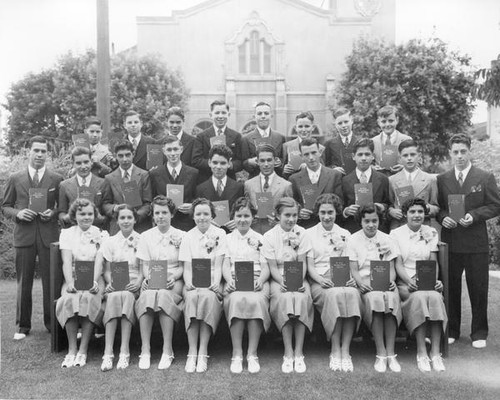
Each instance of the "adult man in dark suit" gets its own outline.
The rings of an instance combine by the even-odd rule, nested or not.
[[[209,165],[209,153],[211,146],[211,138],[216,137],[220,137],[221,141],[230,148],[233,155],[227,175],[235,181],[237,172],[242,170],[242,154],[241,150],[242,144],[242,139],[241,134],[227,127],[227,122],[230,115],[229,106],[223,101],[215,100],[210,106],[211,111],[210,116],[213,121],[213,126],[200,133],[196,139],[193,148],[193,161],[192,166],[199,170],[199,182],[205,182],[211,175],[211,169]]]
[[[68,212],[71,204],[79,197],[85,197],[92,201],[98,209],[99,213],[94,219],[94,225],[103,229],[107,229],[107,218],[100,214],[102,203],[102,188],[104,183],[103,179],[91,173],[92,163],[90,150],[83,147],[75,147],[72,151],[73,168],[76,172],[76,175],[61,182],[59,190],[59,220],[62,227],[71,227],[71,222]]]
[[[125,137],[132,145],[134,151],[133,164],[143,170],[147,170],[147,144],[157,144],[156,139],[141,134],[142,122],[140,116],[136,111],[131,110],[126,113],[123,120],[124,127],[127,133]]]
[[[305,207],[302,189],[313,186],[315,190],[316,197],[324,193],[334,193],[342,199],[342,177],[341,173],[321,165],[321,158],[318,141],[314,138],[310,138],[301,140],[299,148],[306,167],[295,174],[291,175],[289,179],[292,185],[293,196],[295,200]],[[306,208],[302,208],[299,213],[299,224],[305,228],[311,227],[318,223],[319,219],[313,215],[313,210]]]
[[[244,196],[243,184],[232,179],[227,176],[227,172],[231,161],[232,153],[229,147],[225,145],[219,145],[215,144],[209,151],[209,165],[213,175],[205,182],[197,186],[196,191],[196,197],[202,197],[212,201],[219,201],[228,200],[230,210],[237,199]],[[228,232],[235,229],[235,223],[233,219],[222,227]]]
[[[385,216],[389,203],[389,182],[387,177],[383,174],[374,170],[372,167],[374,156],[374,145],[372,140],[364,138],[357,141],[354,146],[353,158],[356,164],[356,169],[342,178],[342,188],[344,204],[343,216],[345,220],[339,221],[341,226],[353,233],[359,230],[360,226],[355,218],[358,213],[359,207],[356,203],[356,198],[354,185],[358,183],[372,183],[373,197],[373,201],[378,210],[381,215]],[[379,224],[379,229],[384,232],[388,233],[388,224],[385,218],[382,218]]]
[[[122,185],[133,180],[137,182],[139,194],[142,204],[134,207],[137,214],[137,220],[134,228],[139,234],[152,227],[150,215],[150,204],[152,200],[150,180],[148,172],[139,168],[132,163],[134,156],[133,148],[131,143],[127,141],[123,141],[116,144],[115,149],[115,155],[119,164],[119,168],[106,176],[102,190],[103,196],[103,213],[111,220],[110,227],[110,235],[113,235],[119,231],[116,219],[117,206],[125,203],[125,199]]]
[[[198,175],[198,171],[194,168],[190,167],[182,162],[183,147],[177,136],[169,135],[164,140],[164,144],[163,151],[168,161],[161,167],[153,169],[149,172],[151,183],[153,198],[159,195],[167,195],[166,189],[168,184],[184,185],[183,194],[184,203],[178,209],[171,222],[172,226],[182,230],[187,231],[195,226],[194,222],[190,214],[191,204],[195,197],[196,186]]]
[[[472,311],[471,334],[472,346],[476,348],[485,348],[488,334],[488,321],[487,316],[489,272],[489,245],[486,224],[487,220],[500,214],[500,198],[495,178],[492,174],[475,167],[471,163],[471,139],[467,136],[460,133],[451,137],[449,141],[450,156],[455,168],[437,176],[438,194],[438,200],[440,208],[437,219],[443,226],[441,237],[449,246],[449,342],[452,343],[459,338],[461,321],[461,286],[464,269]],[[460,194],[464,196],[465,210],[465,215],[457,221],[450,217],[448,196],[452,194]]]
[[[183,130],[184,120],[185,122],[185,116],[183,110],[179,107],[171,107],[167,112],[166,118],[167,122],[167,127],[171,135],[175,136],[179,139],[182,146],[182,153],[180,157],[180,161],[185,165],[192,166],[193,158],[193,148],[195,140],[195,137],[190,135]],[[166,139],[163,139],[162,142],[164,144]]]
[[[293,197],[292,186],[290,182],[282,178],[275,173],[275,156],[276,158],[275,148],[270,144],[266,143],[257,146],[257,160],[260,171],[260,174],[251,179],[247,180],[244,184],[245,197],[248,197],[253,207],[258,210],[257,194],[264,192],[271,192],[273,199],[273,203],[283,197]],[[276,223],[272,217],[262,218],[255,217],[253,221],[252,228],[259,233],[263,234],[272,228]]]
[[[325,152],[324,150],[325,165],[340,172],[344,175],[351,173],[356,168],[356,164],[353,159],[352,156],[354,145],[360,137],[355,136],[352,131],[353,120],[349,110],[345,108],[338,108],[333,114],[338,135],[329,140],[325,144]]]
[[[268,103],[260,102],[255,107],[255,120],[257,124],[255,129],[244,137],[242,143],[242,151],[243,167],[249,174],[249,179],[259,175],[260,171],[257,156],[256,145],[263,142],[267,143],[274,147],[276,156],[275,159],[274,171],[281,175],[283,163],[283,144],[285,140],[284,136],[271,128],[270,123],[272,115],[271,111],[271,107]]]
[[[49,276],[50,254],[50,243],[58,241],[59,237],[59,232],[57,220],[57,202],[59,194],[59,184],[63,180],[62,176],[45,168],[48,149],[47,139],[36,135],[30,141],[29,163],[27,168],[13,174],[6,183],[2,205],[2,211],[4,215],[15,223],[14,234],[14,244],[16,256],[17,296],[16,323],[17,327],[14,340],[23,340],[31,329],[32,299],[32,290],[35,266],[35,260],[37,256],[42,283],[43,297],[44,323],[47,329],[50,330],[50,285]],[[30,188],[47,189],[47,209],[41,213],[29,209],[30,199]]]

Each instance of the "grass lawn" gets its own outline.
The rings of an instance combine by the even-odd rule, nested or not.
[[[391,373],[379,374],[374,371],[375,348],[373,342],[352,343],[351,350],[355,370],[352,374],[330,372],[328,368],[329,345],[323,341],[312,343],[309,339],[305,349],[307,372],[301,375],[295,374],[285,375],[281,373],[282,343],[270,340],[260,349],[261,373],[252,376],[246,371],[237,377],[229,372],[231,345],[225,328],[211,346],[208,372],[204,374],[185,374],[184,367],[187,350],[185,338],[180,339],[175,347],[177,357],[169,371],[156,370],[161,351],[161,342],[153,352],[152,368],[146,372],[137,368],[139,348],[138,343],[132,346],[131,365],[126,371],[100,372],[100,364],[104,345],[103,340],[93,340],[85,368],[60,369],[60,365],[65,353],[50,354],[50,335],[43,329],[41,305],[41,283],[36,281],[34,291],[34,328],[28,338],[18,343],[12,340],[15,329],[15,281],[0,281],[1,326],[1,351],[0,398],[74,399],[85,398],[110,399],[114,398],[219,399],[374,399],[500,399],[500,279],[490,279],[490,335],[487,350],[473,350],[467,337],[470,321],[470,312],[464,300],[465,314],[462,327],[464,336],[450,348],[450,357],[444,361],[447,371],[439,375],[419,373],[416,365],[414,345],[407,350],[403,342],[396,344],[403,371],[399,374]],[[116,357],[119,350],[115,347]]]

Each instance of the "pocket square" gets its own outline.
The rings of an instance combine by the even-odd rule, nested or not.
[[[472,186],[471,189],[471,193],[475,193],[483,191],[482,190],[482,188],[481,184],[480,184],[476,186]]]
[[[56,188],[51,188],[47,191],[51,192],[56,190]]]

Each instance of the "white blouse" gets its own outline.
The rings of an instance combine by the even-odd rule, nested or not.
[[[129,266],[129,278],[131,282],[139,277],[139,267],[136,262],[136,253],[140,236],[140,234],[134,231],[130,234],[128,238],[124,237],[121,231],[120,231],[104,242],[102,246],[102,253],[107,262],[122,262],[127,261]]]
[[[254,261],[254,277],[260,277],[261,265],[267,262],[262,253],[263,240],[263,236],[251,229],[243,236],[238,230],[235,230],[226,236],[227,244],[227,250],[226,257],[230,259],[231,271],[234,280],[235,274],[234,265],[235,261]]]
[[[318,224],[306,230],[306,234],[311,242],[312,248],[307,255],[308,258],[313,258],[316,271],[319,275],[324,276],[330,272],[330,257],[338,257],[344,255],[347,241],[351,236],[350,232],[334,224],[332,230],[330,231],[325,230],[322,224],[318,222]]]

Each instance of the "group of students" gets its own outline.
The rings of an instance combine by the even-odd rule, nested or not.
[[[57,234],[57,218],[63,229],[59,237],[65,283],[56,307],[57,318],[68,334],[69,350],[62,367],[85,366],[88,345],[94,324],[105,324],[105,347],[101,370],[113,369],[113,340],[119,322],[121,327],[121,346],[116,369],[125,369],[129,364],[129,342],[132,325],[139,321],[142,344],[139,367],[150,369],[152,324],[157,313],[163,336],[163,350],[158,369],[168,369],[174,358],[172,339],[174,325],[184,319],[189,345],[185,371],[207,371],[209,338],[215,333],[223,309],[229,325],[233,350],[230,369],[234,374],[243,372],[243,331],[248,330],[247,368],[252,374],[260,370],[257,349],[260,337],[273,321],[284,339],[283,373],[305,372],[303,345],[306,331],[311,331],[316,306],[331,347],[329,366],[333,371],[354,371],[348,346],[362,319],[373,334],[376,348],[375,371],[401,371],[394,349],[396,331],[402,319],[417,341],[417,364],[420,371],[445,370],[438,346],[448,320],[441,295],[442,283],[437,280],[434,291],[416,291],[415,266],[417,260],[437,260],[438,232],[428,224],[432,216],[442,225],[441,239],[450,245],[450,343],[460,336],[461,277],[465,268],[472,306],[472,346],[485,348],[487,333],[487,275],[488,247],[485,221],[500,213],[500,200],[494,176],[470,165],[470,137],[455,134],[450,140],[450,154],[455,168],[436,179],[419,168],[420,154],[416,142],[396,130],[398,119],[396,107],[384,106],[377,114],[382,133],[371,139],[356,137],[352,131],[352,115],[344,108],[333,113],[339,135],[322,145],[312,135],[314,117],[307,111],[296,116],[297,138],[289,141],[270,128],[271,108],[266,102],[255,105],[256,129],[244,137],[226,126],[230,108],[219,100],[211,104],[212,126],[194,138],[183,131],[184,113],[178,108],[169,109],[167,123],[170,133],[162,140],[165,164],[146,171],[146,145],[155,141],[141,134],[141,117],[134,111],[124,116],[125,138],[116,144],[112,155],[100,142],[100,122],[94,118],[85,125],[91,149],[76,147],[72,152],[74,176],[66,180],[44,168],[47,146],[45,138],[32,138],[28,172],[14,174],[7,184],[2,209],[21,229],[30,227],[36,232],[32,243],[15,244],[19,287],[18,292],[17,339],[24,339],[30,330],[31,288],[27,247],[44,262],[44,250]],[[18,180],[23,180],[27,187],[48,187],[49,207],[48,212],[33,216]],[[372,291],[369,280],[371,260],[390,260],[391,282],[389,291]],[[73,271],[75,260],[94,261],[94,286],[88,291],[75,291]],[[234,269],[236,261],[254,261],[254,292],[236,291]],[[349,256],[351,276],[345,287],[335,287],[330,277],[330,260],[334,256]],[[192,286],[192,258],[210,258],[212,283],[209,289]],[[295,292],[288,291],[283,279],[284,261],[303,262],[303,285]],[[168,283],[162,290],[148,289],[150,261],[168,261]],[[125,291],[114,291],[109,263],[128,261],[130,282]],[[457,222],[449,217],[448,193],[465,193],[465,216]],[[134,207],[124,204],[123,183],[136,180],[142,205]],[[355,183],[372,183],[373,204],[362,206],[356,203]],[[227,200],[231,210],[231,221],[217,227],[213,201]],[[258,194],[269,191],[274,201],[274,213],[257,218]],[[167,184],[184,185],[184,203],[177,207],[167,196]],[[317,196],[314,206],[305,207],[302,188],[312,186]],[[396,189],[412,185],[414,196],[401,205]],[[381,163],[384,155],[396,148],[399,156],[392,166]],[[94,201],[78,197],[83,186],[95,188]],[[250,178],[243,183],[234,178],[241,169],[247,170]],[[429,327],[431,344],[429,355],[424,341]],[[48,284],[41,269],[46,314],[45,291]],[[82,329],[79,347],[77,337],[79,325]],[[210,138],[223,136],[219,145]],[[29,308],[24,304],[29,291]]]

